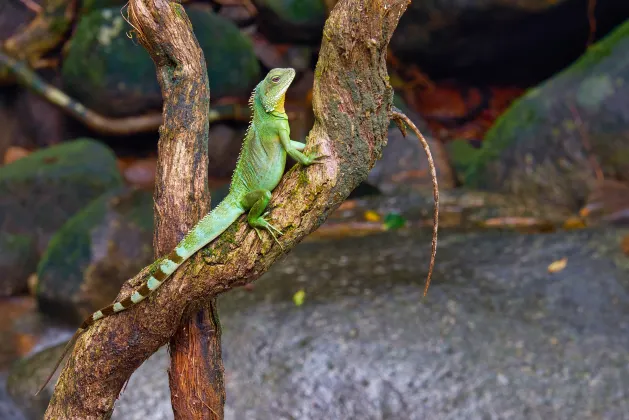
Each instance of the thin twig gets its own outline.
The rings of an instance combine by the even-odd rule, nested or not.
[[[406,136],[406,131],[404,127],[404,123],[409,126],[418,138],[423,148],[427,158],[430,170],[433,188],[434,207],[433,220],[432,246],[430,263],[424,290],[424,297],[426,296],[430,283],[435,263],[437,247],[438,224],[439,206],[439,193],[437,175],[436,170],[428,142],[423,136],[412,121],[399,109],[392,107],[391,116],[404,136]]]
[[[26,7],[33,12],[37,14],[41,13],[42,9],[42,6],[36,3],[35,1],[31,0],[20,0],[21,3]]]

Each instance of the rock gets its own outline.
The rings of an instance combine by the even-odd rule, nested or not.
[[[4,234],[0,236],[0,273],[2,273],[0,280],[0,297],[8,297],[26,291],[27,285],[27,279],[29,275],[35,272],[37,263],[37,256],[34,238],[28,235],[18,235]]]
[[[549,418],[556,419],[625,418],[626,402],[618,393],[620,384],[629,382],[629,325],[627,281],[629,277],[629,262],[617,245],[628,229],[599,229],[536,235],[483,232],[472,234],[445,233],[441,239],[434,282],[426,299],[422,299],[423,282],[428,264],[427,231],[407,230],[325,243],[303,243],[270,270],[251,291],[235,290],[219,297],[227,387],[226,419],[254,418],[258,419],[297,418],[309,419],[374,418],[422,419],[427,418]],[[170,419],[166,353],[163,349],[135,372],[116,405],[112,419]],[[31,388],[43,378],[33,360],[31,368],[11,371],[9,393],[24,406],[30,404],[23,389]],[[547,265],[566,256],[567,267],[551,275]],[[305,294],[302,306],[295,306],[292,297],[302,288]]]
[[[580,60],[564,71],[526,94],[514,103],[496,122],[485,138],[481,150],[463,147],[453,158],[455,165],[464,170],[464,181],[468,186],[511,192],[537,203],[550,202],[574,211],[585,202],[599,171],[607,178],[629,180],[628,128],[629,124],[629,108],[625,99],[629,92],[629,21],[592,47]]]
[[[0,417],[4,420],[27,420],[22,413],[12,400],[8,397],[4,384],[6,380],[6,374],[2,373],[0,376]]]
[[[94,311],[111,303],[117,295],[123,283],[153,261],[152,239],[153,231],[153,205],[152,192],[125,188],[112,191],[95,200],[72,218],[55,234],[38,267],[38,283],[36,294],[40,310],[47,314],[77,324]]]
[[[388,133],[388,143],[382,151],[382,155],[370,172],[367,181],[384,193],[389,194],[418,187],[423,188],[432,186],[429,167],[426,155],[420,142],[411,129],[407,127],[407,137],[404,137],[396,125],[391,126]],[[429,144],[437,172],[440,190],[454,187],[454,178],[446,155],[440,142],[435,141],[424,121],[417,115],[405,108],[403,111],[415,124]]]
[[[34,395],[50,372],[53,366],[62,353],[66,343],[62,344],[49,348],[42,352],[37,353],[30,357],[16,362],[11,369],[11,373],[7,379],[7,391],[15,404],[23,410],[21,414],[30,420],[41,419],[48,405],[54,386],[60,374],[60,370],[57,371],[52,379],[43,392],[36,396]],[[25,381],[19,378],[33,378]]]
[[[34,239],[39,254],[44,251],[51,235],[73,215],[91,201],[105,192],[120,185],[122,180],[117,168],[115,158],[110,149],[94,140],[83,138],[40,150],[11,164],[0,167],[0,217],[1,235],[12,234],[26,235]]]
[[[208,144],[209,150],[208,170],[210,178],[223,178],[230,179],[235,168],[237,160],[241,150],[246,131],[244,128],[239,129],[233,128],[224,124],[215,124],[210,127]]]
[[[492,83],[524,84],[528,85],[538,83],[568,65],[582,54],[586,46],[590,30],[585,2],[581,0],[559,0],[555,1],[535,0],[463,0],[457,1],[443,0],[413,1],[402,17],[391,41],[391,48],[396,57],[408,62],[414,62],[426,73],[433,78],[449,78],[481,84]],[[601,37],[629,17],[629,3],[615,0],[597,0],[595,10],[596,36]]]
[[[160,109],[162,102],[162,96],[156,76],[154,63],[144,48],[128,38],[127,33],[132,29],[124,20],[120,13],[120,6],[87,12],[80,20],[69,46],[62,68],[63,83],[68,93],[95,110],[111,116],[126,116],[141,113],[151,109]],[[244,36],[233,23],[203,8],[189,6],[186,10],[207,62],[212,101],[227,96],[248,96],[260,77],[260,68],[254,54],[251,40]]]
[[[284,44],[317,44],[321,42],[323,27],[326,17],[325,3],[321,0],[254,0],[253,2],[258,10],[258,24],[260,32],[272,42]]]

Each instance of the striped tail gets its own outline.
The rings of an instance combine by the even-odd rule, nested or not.
[[[240,205],[238,200],[230,194],[213,210],[196,224],[186,236],[169,255],[162,259],[157,270],[131,296],[97,311],[85,319],[66,346],[62,354],[56,363],[53,370],[35,395],[39,394],[51,379],[65,356],[72,347],[78,338],[87,328],[98,320],[129,308],[143,300],[154,291],[185,261],[206,245],[216,238],[238,219],[245,211]]]
[[[245,211],[240,205],[236,199],[229,194],[217,207],[197,223],[171,253],[161,260],[157,270],[130,296],[97,311],[85,320],[80,328],[84,329],[100,319],[127,309],[143,300],[159,287],[177,268],[198,251],[216,238],[238,219]]]

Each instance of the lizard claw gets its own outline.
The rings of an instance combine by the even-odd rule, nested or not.
[[[278,240],[276,234],[280,236],[284,234],[281,231],[266,220],[262,217],[258,217],[257,226],[254,228],[260,240],[262,241],[262,238],[259,232],[259,228],[264,229],[271,235],[273,239],[280,247],[283,252],[284,248]]]
[[[320,161],[320,160],[331,157],[328,155],[315,155],[317,156],[310,157],[310,161],[309,165],[318,164],[322,164],[325,163]]]

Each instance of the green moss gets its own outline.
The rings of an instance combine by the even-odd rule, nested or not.
[[[112,116],[132,115],[159,107],[162,103],[162,95],[156,76],[154,63],[144,48],[128,38],[127,33],[134,29],[122,19],[119,6],[101,9],[95,9],[85,14],[79,21],[72,39],[68,45],[68,51],[62,67],[63,87],[73,96],[90,108]],[[232,22],[205,9],[191,6],[185,9],[198,40],[208,64],[210,85],[213,98],[247,95],[260,78],[260,66],[253,50],[253,43]],[[171,3],[175,12],[184,19],[183,6],[177,3]]]
[[[106,214],[106,201],[110,199],[114,192],[109,192],[95,200],[61,227],[52,237],[38,265],[37,272],[39,280],[36,292],[38,296],[46,293],[45,285],[48,284],[47,277],[67,278],[82,277],[82,270],[89,264],[91,257],[91,228],[101,222]],[[81,284],[81,280],[73,281],[68,280],[66,284]],[[51,291],[52,294],[58,294],[60,291]]]
[[[611,55],[616,46],[623,41],[628,42],[626,37],[629,37],[629,19],[616,28],[601,40],[589,47],[585,54],[583,55],[561,74],[570,73],[589,69]]]
[[[522,131],[529,130],[543,120],[542,116],[539,109],[540,105],[534,98],[537,94],[537,90],[533,90],[517,100],[497,119],[492,127],[486,134],[481,147],[466,163],[467,168],[463,176],[463,180],[466,185],[476,187],[481,187],[482,181],[482,175],[488,163],[498,158],[504,149],[511,145],[513,141],[522,136]]]
[[[115,157],[112,151],[101,143],[89,138],[80,138],[78,139],[47,148],[41,149],[22,159],[16,161],[8,165],[0,166],[0,184],[16,182],[25,178],[30,179],[37,175],[42,176],[47,175],[50,182],[54,182],[56,177],[66,173],[65,169],[72,170],[88,164],[93,168],[94,174],[102,173],[103,177],[92,176],[95,182],[117,185],[122,183],[122,178],[116,167]],[[86,162],[91,156],[95,162]]]
[[[307,174],[305,170],[300,170],[298,174],[298,187],[303,187],[307,185],[308,185],[309,181]]]

